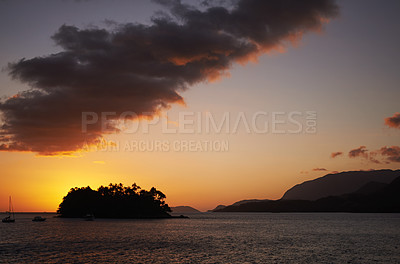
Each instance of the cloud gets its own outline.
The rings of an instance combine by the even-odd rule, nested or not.
[[[382,162],[377,159],[376,158],[371,156],[369,159],[369,161],[373,162],[371,163],[381,164]]]
[[[359,148],[353,149],[349,151],[348,156],[351,158],[361,157],[368,158],[368,149],[367,151],[366,146],[360,146]]]
[[[327,171],[327,169],[323,168],[316,168],[312,169],[312,171]]]
[[[390,162],[400,162],[400,147],[398,146],[385,147],[387,146],[383,147],[380,150],[381,155],[387,157],[387,160]]]
[[[400,113],[396,113],[391,117],[389,117],[385,118],[385,124],[389,127],[395,128],[399,128],[400,130]]]
[[[393,162],[400,162],[400,146],[393,146],[389,147],[385,146],[377,150],[372,151],[368,151],[365,146],[360,146],[359,148],[353,149],[349,151],[348,156],[350,158],[361,158],[365,159],[369,162],[371,162],[377,164],[389,164]],[[332,158],[336,152],[335,152],[331,154]]]
[[[203,4],[203,11],[177,1],[158,0],[167,10],[153,17],[151,25],[136,24],[130,23],[117,25],[111,30],[97,28],[81,29],[74,26],[62,25],[51,38],[64,50],[58,53],[21,60],[8,66],[9,73],[14,79],[30,85],[31,89],[21,93],[0,103],[3,124],[0,131],[0,151],[27,151],[36,152],[42,155],[52,155],[77,151],[85,145],[92,145],[99,142],[104,134],[119,132],[115,123],[122,112],[128,111],[135,112],[138,117],[151,117],[168,108],[173,104],[185,104],[181,93],[196,83],[212,81],[227,75],[232,64],[257,60],[258,56],[273,50],[280,50],[288,44],[298,41],[305,32],[318,31],[324,23],[338,14],[338,8],[333,0],[312,0],[308,1],[288,0],[238,0],[234,6],[227,7]],[[116,112],[108,124],[110,128],[107,133],[102,130],[100,123],[91,125],[86,133],[82,133],[81,124],[82,112]]]
[[[343,152],[332,152],[331,154],[331,158],[335,158],[339,156],[342,156],[343,154]]]

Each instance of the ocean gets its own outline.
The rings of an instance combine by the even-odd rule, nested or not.
[[[70,219],[54,218],[54,214],[16,214],[16,223],[0,223],[0,263],[400,263],[400,214],[362,214],[340,213],[200,213],[189,215],[189,219],[127,220],[109,219],[96,219],[92,221],[85,221],[81,219]],[[45,222],[31,222],[34,215],[41,215],[48,218]],[[1,219],[6,215],[0,214]]]

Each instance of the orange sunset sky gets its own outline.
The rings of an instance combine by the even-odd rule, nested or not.
[[[244,5],[223,6],[225,13],[196,1],[185,1],[181,4],[162,5],[147,1],[61,1],[0,1],[0,62],[3,69],[0,73],[0,169],[0,211],[8,210],[8,196],[12,196],[15,211],[41,211],[54,212],[70,188],[88,186],[94,188],[111,183],[137,184],[146,190],[153,186],[165,193],[170,206],[187,205],[203,211],[245,199],[279,199],[288,188],[298,183],[338,171],[381,169],[398,169],[400,164],[400,88],[400,55],[398,51],[400,40],[397,18],[400,8],[399,1],[311,1],[302,7],[285,5],[291,16],[285,17],[277,12],[279,5],[273,1],[256,8]],[[82,112],[115,112],[107,126],[112,131],[102,131],[100,122],[87,125],[88,131],[82,132]],[[229,146],[224,151],[174,148],[174,144],[189,142],[225,142]],[[220,122],[227,112],[230,116],[229,130],[206,132],[207,112]],[[117,118],[125,111],[137,112],[140,118],[126,123],[139,125],[138,132],[126,131]],[[306,131],[308,110],[315,114],[315,131]],[[268,126],[268,131],[255,131],[251,123],[255,113],[261,113],[255,127]],[[169,146],[169,150],[151,149],[153,142],[163,142]],[[99,141],[114,142],[106,149],[94,148]],[[234,130],[235,124],[242,113],[250,125],[250,132],[242,119]],[[148,145],[144,149],[126,148],[135,142]],[[254,24],[240,20],[238,15],[254,17]],[[170,20],[164,17],[154,18],[159,10],[170,14]],[[222,16],[229,22],[226,26],[218,18]],[[186,123],[179,116],[187,112]],[[295,113],[294,122],[289,119],[290,113]],[[208,24],[211,18],[221,23]],[[165,126],[177,132],[165,132]],[[274,119],[282,122],[273,127]]]

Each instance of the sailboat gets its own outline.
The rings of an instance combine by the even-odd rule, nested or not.
[[[6,213],[10,214],[6,217],[2,219],[2,222],[5,223],[11,223],[15,222],[15,220],[13,208],[11,200],[11,195],[9,198],[9,211]]]

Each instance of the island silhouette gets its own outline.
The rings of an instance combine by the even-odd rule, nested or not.
[[[153,187],[149,191],[142,189],[135,183],[130,186],[124,186],[122,183],[116,184],[111,183],[107,186],[100,186],[97,190],[93,190],[90,186],[80,188],[76,187],[71,189],[63,199],[57,211],[60,217],[72,218],[89,216],[93,216],[97,218],[169,218],[173,217],[168,213],[172,211],[165,201],[165,194]]]

